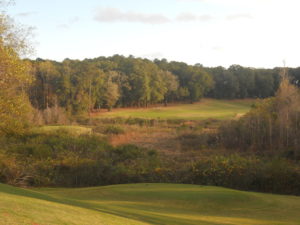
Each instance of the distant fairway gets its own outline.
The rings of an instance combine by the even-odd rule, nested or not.
[[[216,187],[192,185],[168,184],[145,184],[119,185],[77,189],[49,188],[26,190],[0,184],[0,225],[20,225],[24,224],[33,225],[50,225],[54,224],[63,225],[96,225],[100,224],[107,225],[137,225],[141,224],[192,225],[248,225],[252,224],[261,225],[300,224],[300,197],[265,194],[250,192],[245,192]]]
[[[167,107],[162,106],[158,107],[144,108],[117,109],[116,109],[111,112],[103,112],[95,114],[95,116],[100,118],[111,117],[130,117],[137,118],[160,119],[176,119],[197,120],[210,119],[208,118],[217,119],[231,119],[242,115],[249,111],[251,106],[255,100],[223,100],[207,99],[203,99],[201,102],[192,104],[185,104],[171,105]]]

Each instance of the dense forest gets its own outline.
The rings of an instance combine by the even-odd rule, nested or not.
[[[156,64],[149,60],[130,57],[125,57],[116,55],[108,58],[102,57],[95,59],[80,61],[67,59],[60,63],[38,59],[38,60],[31,62],[35,80],[29,91],[30,98],[32,103],[36,108],[45,109],[57,105],[64,108],[69,112],[76,114],[95,109],[104,108],[110,109],[115,106],[122,107],[144,107],[156,103],[165,103],[177,101],[185,101],[194,102],[198,100],[213,87],[213,79],[203,68],[190,66],[183,63],[172,63],[167,65],[171,68],[164,69]]]
[[[280,68],[268,69],[260,69],[248,68],[237,65],[233,65],[226,69],[222,67],[210,68],[206,68],[199,64],[192,66],[182,62],[169,62],[165,59],[152,61],[145,59],[117,55],[110,57],[101,57],[93,59],[87,59],[82,61],[66,59],[61,63],[53,61],[38,59],[34,61],[26,60],[31,66],[31,70],[34,76],[34,81],[29,90],[29,94],[32,105],[36,108],[42,110],[54,107],[59,107],[64,108],[70,115],[78,114],[102,108],[106,108],[110,110],[114,107],[146,107],[151,104],[162,103],[166,105],[170,102],[183,102],[192,103],[198,101],[203,97],[208,97],[222,99],[251,98],[266,98],[274,95],[278,88],[280,81]],[[297,84],[300,77],[300,68],[295,69],[288,69],[293,81]]]

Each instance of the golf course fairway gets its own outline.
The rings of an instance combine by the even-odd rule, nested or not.
[[[33,225],[64,224],[93,225],[102,224],[111,225],[158,224],[183,225],[192,224],[215,225],[219,224],[246,225],[255,224],[259,225],[300,224],[300,197],[247,192],[217,187],[207,186],[176,184],[136,184],[116,185],[86,188],[45,188],[25,189],[17,188],[0,183],[0,225],[19,225],[24,224]]]

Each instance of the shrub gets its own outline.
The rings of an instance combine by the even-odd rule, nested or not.
[[[63,186],[74,187],[145,182],[161,182],[186,183],[222,186],[239,189],[287,194],[300,194],[300,167],[299,162],[280,158],[263,157],[258,155],[246,156],[240,154],[222,155],[218,153],[204,155],[200,158],[195,158],[193,163],[179,157],[169,157],[162,158],[156,151],[138,147],[133,145],[126,145],[115,147],[108,144],[106,140],[101,139],[97,136],[87,135],[76,136],[63,131],[55,133],[30,133],[15,137],[11,137],[5,141],[1,140],[4,149],[0,151],[0,182],[23,186]]]
[[[158,156],[155,151],[140,148],[136,146],[132,145],[119,146],[114,148],[105,141],[97,136],[87,135],[76,136],[63,131],[55,133],[40,133],[42,134],[31,133],[18,137],[7,139],[6,148],[6,153],[0,156],[0,182],[8,183],[25,186],[27,185],[42,186],[46,185],[61,186],[84,186],[114,184],[132,182],[141,182],[145,180],[146,174],[151,174],[154,169],[158,166],[159,162]]]
[[[284,159],[268,159],[255,156],[245,157],[234,154],[236,155],[224,156],[216,156],[200,160],[192,165],[190,169],[190,176],[186,182],[190,182],[198,184],[204,184],[209,185],[222,186],[239,189],[276,193],[295,194],[300,194],[300,174],[299,165],[296,164]]]
[[[203,132],[199,133],[194,131],[186,131],[179,135],[178,134],[178,138],[180,142],[182,151],[183,150],[198,150],[210,148],[214,148],[218,146],[218,134],[211,132]]]
[[[113,135],[124,134],[125,132],[125,130],[121,127],[113,125],[109,125],[111,126],[107,126],[104,131],[105,134],[115,134]]]

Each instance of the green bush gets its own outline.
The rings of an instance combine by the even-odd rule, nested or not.
[[[113,125],[109,125],[111,126],[107,126],[104,130],[104,133],[107,134],[115,134],[113,135],[124,134],[125,132],[125,131],[122,127]]]

